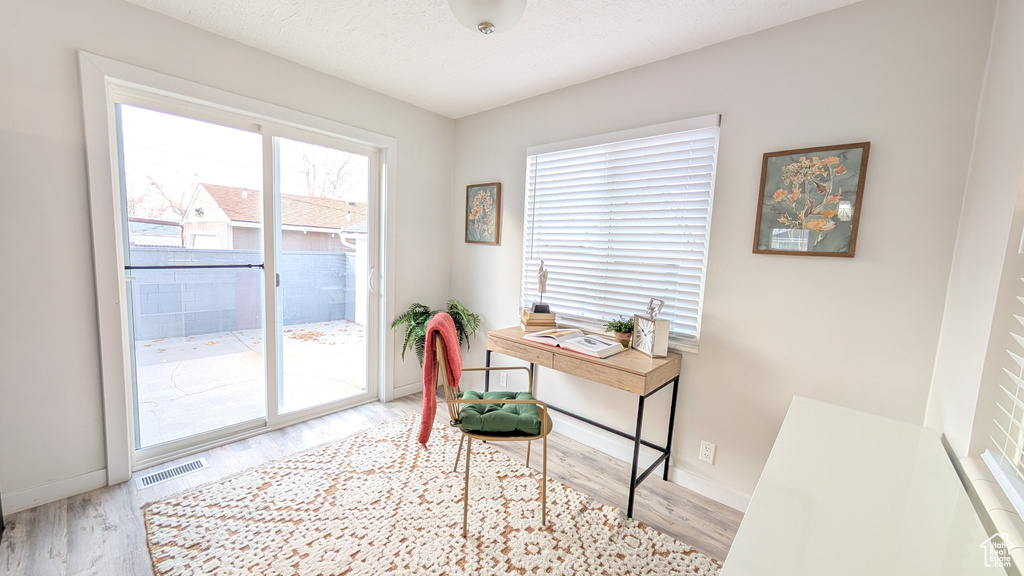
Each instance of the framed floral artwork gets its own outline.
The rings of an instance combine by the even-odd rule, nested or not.
[[[854,258],[870,142],[764,153],[753,248],[753,253],[840,257]]]
[[[476,184],[467,186],[466,223],[465,242],[498,245],[500,236],[501,194],[501,183],[488,183],[486,184]]]

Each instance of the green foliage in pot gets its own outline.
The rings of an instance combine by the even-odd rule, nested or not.
[[[470,311],[456,299],[450,299],[443,310],[433,310],[424,304],[414,303],[403,313],[396,318],[391,325],[392,329],[403,330],[404,336],[402,352],[403,360],[408,349],[414,349],[421,367],[424,359],[425,343],[427,326],[431,318],[439,312],[446,312],[453,318],[460,344],[465,343],[469,349],[469,338],[475,334],[480,324],[480,316]]]
[[[606,324],[607,330],[619,333],[632,333],[634,330],[634,318],[632,317],[626,318],[620,315],[619,319],[610,321]]]

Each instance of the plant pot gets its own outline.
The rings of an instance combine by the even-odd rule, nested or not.
[[[618,342],[625,348],[630,348],[632,333],[615,332],[615,337]]]

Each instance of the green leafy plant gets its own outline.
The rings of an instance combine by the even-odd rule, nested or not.
[[[632,333],[634,330],[634,321],[633,317],[626,318],[620,315],[619,319],[610,321],[606,324],[607,330],[619,333]]]
[[[403,360],[407,350],[414,349],[421,367],[424,359],[425,343],[427,326],[431,318],[439,312],[447,312],[453,319],[460,344],[465,343],[469,349],[469,340],[476,332],[480,324],[480,316],[467,309],[462,303],[455,299],[450,299],[443,310],[433,310],[422,303],[414,303],[403,313],[396,318],[391,325],[392,329],[397,330],[402,329],[404,336],[402,354]]]

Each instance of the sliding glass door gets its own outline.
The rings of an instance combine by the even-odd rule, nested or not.
[[[264,365],[263,222],[259,190],[262,183],[262,136],[250,125],[226,126],[123,103],[119,109],[125,239],[125,269],[128,280],[134,374],[135,449],[150,452],[154,446],[179,444],[183,438],[204,438],[217,431],[261,426],[266,420],[266,381]],[[237,232],[232,225],[241,211],[246,212],[246,227]]]
[[[279,176],[280,229],[279,290],[282,331],[282,366],[278,400],[280,414],[286,414],[364,394],[367,390],[366,373],[368,312],[367,308],[368,246],[367,211],[370,181],[370,156],[293,139],[275,138],[277,172]]]
[[[126,95],[117,105],[124,254],[132,368],[132,398],[136,468],[205,447],[235,436],[304,419],[375,397],[367,378],[375,348],[368,345],[377,333],[374,289],[368,280],[375,265],[376,151],[333,136],[236,117],[184,103]]]

